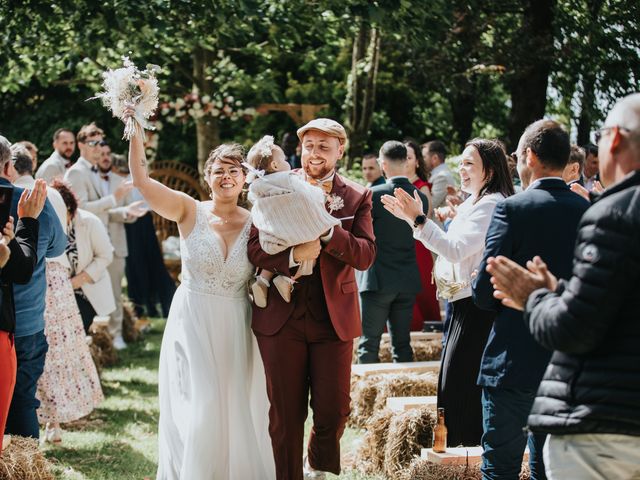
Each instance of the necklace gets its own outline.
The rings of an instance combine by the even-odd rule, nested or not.
[[[209,219],[209,223],[212,224],[216,223],[220,223],[224,225],[228,224],[230,220],[230,217],[225,218],[220,215],[215,213],[214,211],[210,211],[211,216]]]

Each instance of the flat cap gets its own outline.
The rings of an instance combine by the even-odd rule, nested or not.
[[[338,138],[341,144],[345,143],[347,139],[346,131],[342,125],[334,120],[326,118],[318,118],[309,122],[297,130],[297,135],[301,142],[306,131],[313,130],[320,131],[330,136]]]

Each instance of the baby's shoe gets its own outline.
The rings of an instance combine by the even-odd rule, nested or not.
[[[254,302],[257,307],[264,308],[267,306],[267,296],[268,288],[270,284],[267,280],[260,276],[257,276],[256,279],[251,286],[251,290]]]
[[[281,275],[279,275],[273,278],[272,282],[278,291],[285,302],[290,303],[291,299],[291,294],[293,290],[293,281],[288,277]]]

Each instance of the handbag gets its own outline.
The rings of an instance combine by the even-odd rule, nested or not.
[[[470,285],[469,281],[459,281],[456,276],[454,264],[448,261],[443,256],[438,255],[435,262],[432,274],[433,279],[437,288],[437,293],[440,298],[448,300]]]

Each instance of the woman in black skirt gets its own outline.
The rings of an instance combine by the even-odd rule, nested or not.
[[[455,211],[446,212],[453,218],[446,233],[435,223],[422,215],[422,203],[418,197],[412,197],[403,191],[396,190],[394,197],[385,196],[382,200],[388,210],[396,216],[407,221],[414,229],[414,237],[439,256],[433,270],[440,297],[449,300],[453,312],[441,364],[438,392],[438,408],[445,408],[445,420],[448,431],[448,446],[462,445],[469,446],[479,445],[483,431],[482,424],[481,388],[476,385],[483,351],[492,326],[495,313],[481,310],[474,305],[471,296],[471,282],[482,259],[485,246],[485,238],[494,209],[497,203],[514,192],[503,145],[495,140],[475,139],[468,142],[461,156],[459,168],[462,191],[470,195]]]

